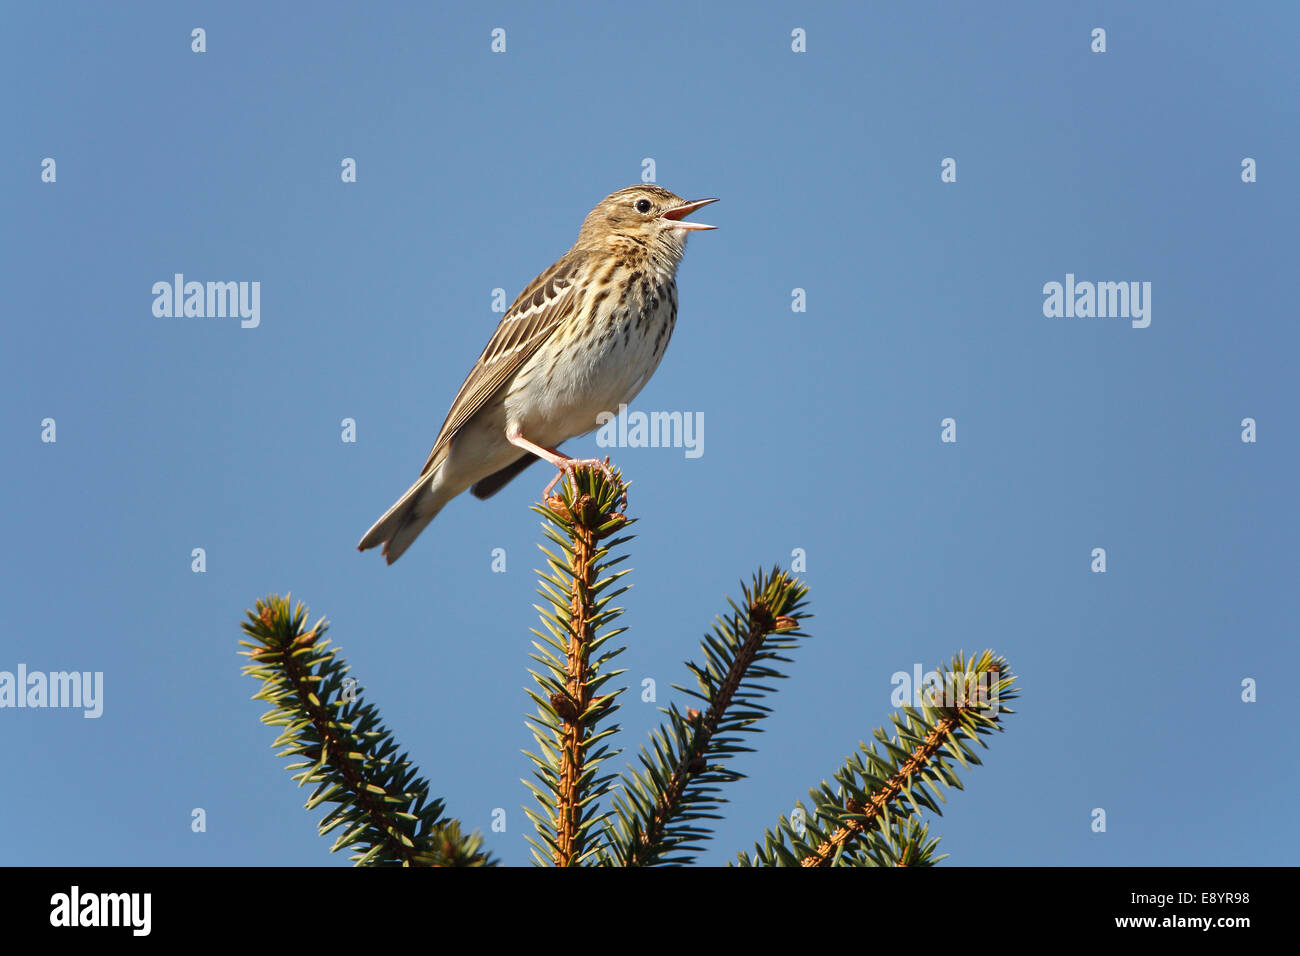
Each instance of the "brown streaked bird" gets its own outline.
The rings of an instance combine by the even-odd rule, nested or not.
[[[573,459],[555,450],[561,442],[596,429],[599,412],[616,410],[636,396],[660,364],[677,316],[676,269],[683,255],[688,232],[716,227],[684,220],[686,216],[716,199],[688,201],[656,185],[635,185],[610,194],[589,213],[572,248],[525,288],[507,311],[456,396],[418,480],[362,537],[358,550],[381,546],[389,565],[400,557],[447,502],[468,488],[480,500],[491,496],[539,457],[559,469],[544,494],[576,466],[601,464],[595,459]]]

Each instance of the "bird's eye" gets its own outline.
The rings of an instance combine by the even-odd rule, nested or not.
[[[651,202],[648,199],[642,198],[635,203],[635,209],[642,214],[648,213],[652,206]]]

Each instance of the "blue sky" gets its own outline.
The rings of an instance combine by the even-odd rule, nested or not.
[[[1296,842],[1294,708],[1297,506],[1295,293],[1296,11],[1284,5],[1138,4],[658,4],[652,16],[611,5],[387,5],[159,4],[6,7],[0,43],[7,134],[0,141],[6,323],[0,365],[7,502],[0,510],[0,670],[103,672],[103,712],[0,708],[11,769],[0,806],[11,827],[0,857],[7,864],[337,864],[271,745],[237,650],[243,610],[266,593],[289,591],[329,621],[354,674],[455,816],[485,832],[501,807],[508,824],[487,843],[508,864],[526,863],[527,673],[540,528],[529,507],[550,474],[537,465],[490,502],[456,499],[392,568],[354,544],[419,472],[456,389],[496,325],[492,289],[512,296],[570,246],[589,207],[654,164],[656,182],[686,197],[718,196],[677,275],[682,310],[663,365],[632,407],[704,416],[703,455],[676,448],[611,449],[634,485],[626,683],[656,680],[661,706],[741,577],[805,551],[814,636],[792,666],[704,862],[730,861],[888,719],[892,674],[990,646],[1022,677],[1018,711],[932,827],[953,864],[1292,864]],[[260,320],[155,317],[151,288],[178,273],[191,280],[260,282]],[[1075,281],[1150,283],[1150,320],[1044,316],[1045,284]],[[620,712],[629,762],[659,715],[632,692]],[[602,453],[591,436],[565,444],[571,454]],[[191,52],[192,28],[206,29],[206,53]],[[356,159],[357,182],[340,181],[343,158]],[[193,808],[206,811],[207,832],[190,832]]]

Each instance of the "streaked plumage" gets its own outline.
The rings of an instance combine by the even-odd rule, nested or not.
[[[683,254],[687,231],[714,227],[684,222],[682,218],[713,199],[689,203],[656,185],[636,185],[611,194],[588,215],[573,248],[530,283],[512,304],[458,392],[418,480],[360,540],[360,551],[380,545],[389,564],[397,559],[450,499],[469,488],[476,497],[488,498],[541,455],[561,470],[583,463],[554,451],[559,443],[597,428],[597,414],[632,400],[658,366],[672,333],[677,309],[675,270]]]

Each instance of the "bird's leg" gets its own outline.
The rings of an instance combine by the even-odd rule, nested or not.
[[[553,489],[560,479],[567,474],[573,477],[573,469],[570,465],[558,471],[545,488],[542,495],[544,501],[549,498]],[[576,484],[576,478],[574,480]]]
[[[611,481],[617,481],[607,459],[603,461],[599,459],[576,459],[565,456],[555,450],[538,445],[524,438],[518,426],[506,428],[506,437],[509,442],[544,459],[558,469],[557,474],[546,487],[543,492],[543,499],[549,497],[553,488],[566,473],[572,478],[576,467],[595,466],[600,468]]]

